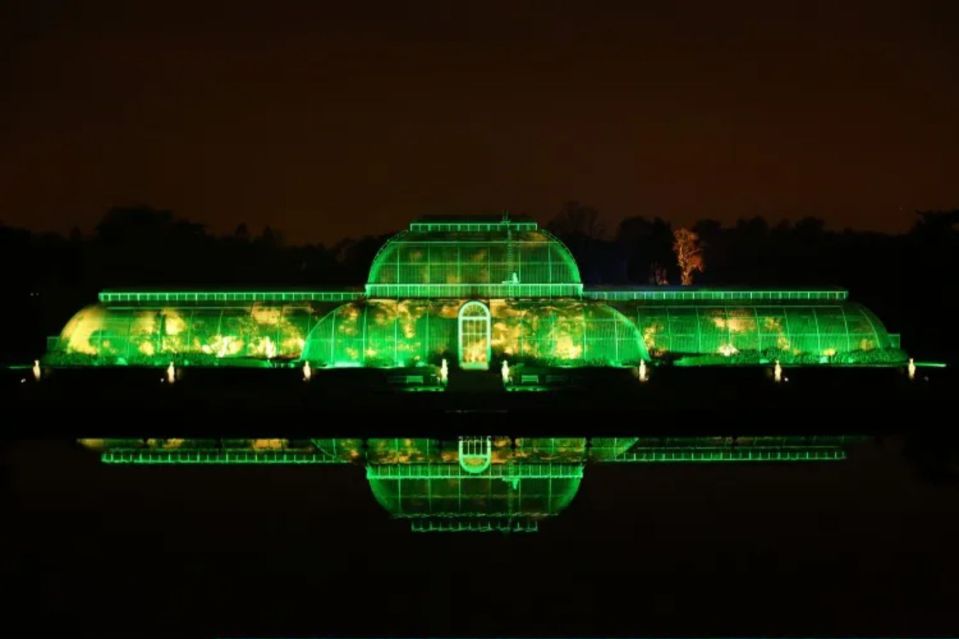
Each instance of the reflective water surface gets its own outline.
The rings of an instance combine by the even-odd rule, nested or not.
[[[576,496],[532,534],[412,534],[411,519],[388,509],[399,502],[403,511],[424,505],[422,495],[403,496],[387,476],[382,493],[370,495],[369,459],[343,464],[104,464],[98,453],[69,440],[6,442],[3,446],[4,557],[2,579],[15,585],[5,607],[9,623],[34,629],[37,635],[133,636],[187,635],[453,635],[513,635],[770,634],[784,627],[807,634],[922,634],[954,631],[954,603],[958,598],[959,485],[955,480],[955,453],[941,442],[925,443],[897,437],[855,441],[842,461],[727,463],[590,463],[588,445]],[[363,455],[423,454],[422,446],[401,444],[365,445]],[[458,439],[452,445],[424,451],[462,469]],[[467,464],[484,465],[485,441],[466,443]],[[486,482],[508,495],[514,482],[508,477]],[[501,449],[516,459],[516,437]],[[453,503],[448,494],[435,496],[444,508]],[[450,478],[435,478],[420,487],[438,486]],[[410,468],[411,464],[384,464],[384,468]]]

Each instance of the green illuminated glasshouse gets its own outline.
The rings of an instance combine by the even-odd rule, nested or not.
[[[50,366],[225,366],[271,366],[308,363],[315,368],[439,366],[445,359],[451,367],[486,370],[502,363],[560,367],[604,366],[631,367],[643,362],[685,365],[731,364],[898,365],[906,360],[897,340],[869,310],[848,300],[844,290],[740,290],[662,287],[595,289],[583,287],[575,260],[560,240],[530,221],[472,219],[468,221],[422,220],[387,241],[373,260],[364,291],[103,291],[98,303],[79,311],[50,343],[44,363]]]
[[[668,463],[817,462],[845,460],[848,448],[863,438],[848,436],[651,437],[537,437],[476,436],[445,440],[420,438],[346,439],[87,439],[80,442],[99,453],[106,464],[174,464],[362,464],[375,499],[395,518],[407,521],[415,532],[536,532],[541,521],[562,512],[576,496],[588,463]]]

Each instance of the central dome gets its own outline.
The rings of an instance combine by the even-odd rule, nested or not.
[[[541,286],[570,288],[581,291],[581,281],[578,267],[568,248],[557,238],[533,221],[476,217],[446,218],[422,218],[411,223],[408,230],[402,231],[387,241],[374,258],[367,283],[368,294],[391,293],[394,287],[423,287],[435,294],[465,286]]]

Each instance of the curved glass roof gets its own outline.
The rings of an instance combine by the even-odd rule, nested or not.
[[[302,357],[316,365],[334,367],[374,366],[381,367],[400,367],[439,362],[444,357],[453,358],[458,353],[457,316],[465,302],[452,299],[375,299],[341,305],[318,321],[306,339]],[[532,300],[496,299],[490,303],[490,345],[494,359],[507,359],[512,363],[525,361],[566,367],[585,366],[629,366],[649,359],[641,334],[629,318],[605,303],[564,299]]]
[[[655,357],[696,355],[699,363],[746,363],[777,359],[785,363],[802,364],[885,364],[903,362],[907,358],[876,316],[860,304],[845,302],[834,304],[747,303],[674,305],[631,302],[618,305],[621,311],[633,321],[642,335],[647,349]]]
[[[98,304],[85,307],[74,315],[48,349],[45,361],[60,365],[166,365],[175,357],[179,365],[215,365],[224,361],[248,360],[265,364],[272,359],[288,360],[298,358],[302,352],[306,339],[321,313],[329,312],[337,303],[253,304],[239,305],[130,306],[121,307]]]
[[[568,248],[548,231],[539,228],[536,222],[469,218],[465,220],[420,220],[388,240],[373,259],[365,292],[372,297],[454,297],[474,295],[545,297],[582,294],[582,285],[578,267]]]

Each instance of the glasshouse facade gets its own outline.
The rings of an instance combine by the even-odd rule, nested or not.
[[[787,364],[832,365],[899,365],[907,359],[897,340],[867,308],[848,300],[845,290],[779,290],[649,287],[591,289],[583,285],[577,264],[565,244],[532,221],[474,218],[467,220],[419,220],[386,242],[373,260],[365,289],[329,291],[103,291],[97,304],[81,309],[50,342],[44,363],[51,366],[235,366],[311,365],[316,368],[363,367],[389,368],[449,365],[468,370],[496,369],[504,361],[550,367],[633,367],[640,363],[686,365],[752,365],[777,361]]]

